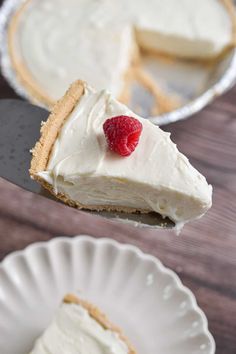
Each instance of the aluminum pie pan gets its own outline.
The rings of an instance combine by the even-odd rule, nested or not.
[[[131,102],[130,107],[135,111],[148,119],[153,123],[159,125],[163,125],[179,121],[190,117],[201,110],[215,98],[221,95],[231,88],[236,83],[236,50],[232,49],[220,60],[210,65],[183,60],[178,60],[170,62],[160,59],[148,57],[144,62],[144,66],[146,70],[164,91],[178,98],[179,102],[181,102],[180,107],[169,112],[155,116],[151,116],[151,111],[150,107],[151,97],[139,87],[132,87],[134,99]],[[15,90],[17,94],[26,99],[32,102],[32,97],[18,80],[15,70],[12,66],[8,50],[7,33],[7,28],[12,15],[16,10],[25,0],[5,0],[0,9],[0,64],[1,72],[11,87]],[[38,102],[41,107],[43,103]],[[138,112],[135,108],[138,107]]]

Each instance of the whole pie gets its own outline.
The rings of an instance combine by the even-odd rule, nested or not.
[[[140,51],[155,53],[160,52],[171,56],[198,60],[214,59],[235,45],[235,18],[232,1],[228,0],[121,0],[27,0],[12,17],[9,27],[9,45],[12,64],[19,79],[31,96],[35,100],[50,106],[63,95],[69,85],[78,78],[83,79],[98,90],[105,88],[111,92],[115,98],[126,100],[127,86],[130,79],[136,77],[137,68],[141,69]],[[141,75],[144,84],[145,75]]]

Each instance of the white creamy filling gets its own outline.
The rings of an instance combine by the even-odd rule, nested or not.
[[[103,328],[96,320],[91,317],[86,309],[79,305],[75,304],[66,304],[64,303],[57,312],[55,317],[52,323],[37,341],[34,348],[30,354],[90,354],[128,354],[129,350],[125,342],[120,339],[117,333]]]
[[[122,92],[125,71],[129,68],[134,46],[136,41],[142,47],[167,53],[178,56],[192,58],[200,58],[213,57],[219,54],[232,40],[232,25],[230,17],[220,0],[152,0],[148,0],[148,6],[146,0],[121,0],[117,1],[103,0],[39,0],[41,1],[31,0],[21,18],[20,29],[17,33],[16,39],[18,50],[31,74],[43,90],[53,99],[60,98],[71,82],[79,78],[88,82],[97,89],[107,88],[116,98]],[[132,36],[134,27],[136,31],[136,39]]]
[[[56,193],[60,192],[67,195],[73,200],[87,206],[111,206],[126,207],[158,212],[163,216],[167,216],[175,222],[184,222],[203,215],[211,205],[211,199],[212,189],[201,174],[191,166],[187,158],[178,151],[175,144],[170,140],[170,134],[163,131],[146,120],[137,116],[126,107],[111,97],[109,93],[105,91],[96,92],[87,86],[84,94],[59,133],[53,148],[46,171],[42,171],[38,174],[52,185]],[[106,141],[103,131],[103,124],[106,119],[118,115],[126,115],[133,116],[141,121],[143,128],[138,146],[134,152],[128,157],[122,157],[108,150]]]
[[[31,10],[31,15],[26,22],[22,18],[24,30],[18,33],[18,37],[22,50],[22,54],[29,70],[40,86],[51,98],[55,100],[61,97],[69,86],[74,80],[79,78],[92,83],[98,89],[106,88],[117,96],[121,95],[124,85],[124,74],[130,66],[135,47],[132,28],[128,25],[121,28],[113,28],[109,31],[105,28],[100,28],[93,24],[85,24],[80,26],[77,17],[63,19],[62,15],[65,11],[61,10],[61,16],[57,12],[61,9],[56,7],[53,13],[52,18],[44,19],[44,11],[38,13]],[[37,27],[37,33],[32,29]]]

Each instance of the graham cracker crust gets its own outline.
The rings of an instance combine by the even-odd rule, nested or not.
[[[90,316],[96,320],[104,329],[110,330],[117,333],[118,334],[120,339],[127,345],[129,351],[128,354],[137,354],[135,350],[127,338],[123,333],[120,328],[111,323],[104,313],[101,312],[99,308],[86,301],[83,300],[72,294],[69,294],[64,297],[63,302],[69,304],[76,304],[81,306],[87,310]]]

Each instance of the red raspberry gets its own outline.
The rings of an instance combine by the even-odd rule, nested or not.
[[[115,152],[122,156],[129,156],[135,149],[138,144],[140,135],[142,130],[142,125],[140,121],[132,117],[128,116],[117,116],[106,120],[103,125],[103,128],[107,143],[110,150]]]

